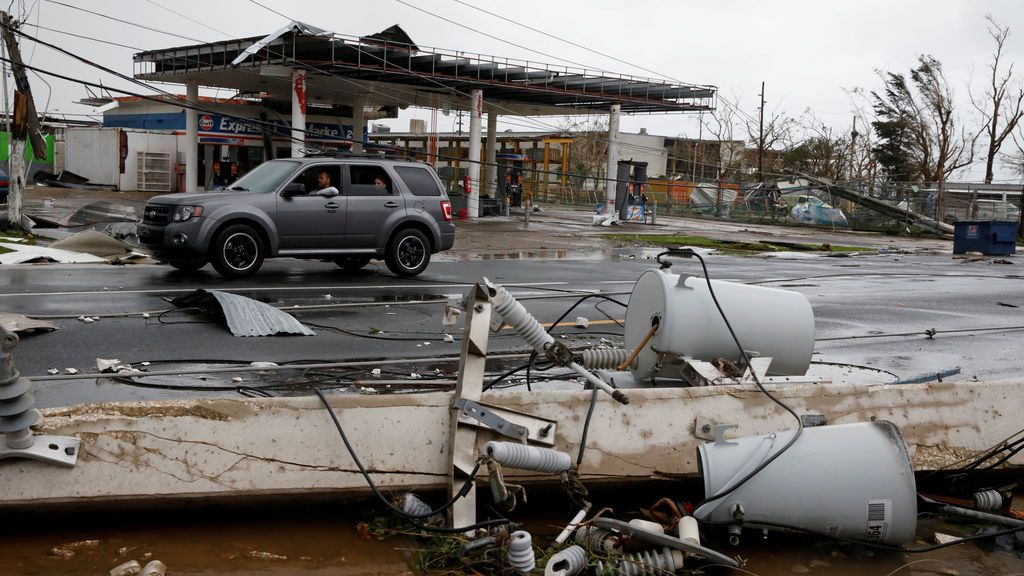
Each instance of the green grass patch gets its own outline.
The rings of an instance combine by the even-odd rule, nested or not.
[[[713,249],[729,252],[769,252],[792,251],[852,252],[873,251],[869,248],[852,246],[821,244],[810,244],[783,242],[769,242],[763,241],[749,242],[718,240],[700,236],[660,235],[636,234],[606,234],[602,236],[609,240],[638,243],[649,246],[663,246],[667,247],[682,246],[689,246]]]

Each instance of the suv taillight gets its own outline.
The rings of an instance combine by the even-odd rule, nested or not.
[[[445,221],[451,221],[453,218],[451,203],[448,201],[441,201],[441,206],[443,217]]]

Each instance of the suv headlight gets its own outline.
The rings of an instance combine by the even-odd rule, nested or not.
[[[172,217],[172,222],[183,222],[188,220],[191,218],[196,218],[202,216],[203,212],[203,206],[177,206],[174,211]]]

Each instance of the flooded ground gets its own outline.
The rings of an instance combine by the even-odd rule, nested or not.
[[[90,512],[39,515],[5,514],[4,553],[0,555],[0,574],[94,576],[133,559],[142,564],[157,558],[168,566],[168,574],[194,576],[264,574],[271,576],[296,574],[353,576],[420,574],[425,563],[432,565],[436,574],[471,573],[466,567],[473,564],[479,574],[492,574],[498,551],[458,559],[441,553],[465,542],[416,537],[413,531],[390,520],[374,502],[289,502],[260,506],[206,507],[190,505],[183,508],[121,510],[115,514]],[[745,561],[742,570],[705,565],[707,574],[752,574],[763,576],[806,574],[849,576],[933,575],[976,576],[1024,574],[1024,558],[990,542],[968,543],[921,554],[886,552],[829,540],[780,533],[762,534],[747,530],[739,547],[727,546],[723,533],[705,532],[702,537],[705,546]],[[556,490],[533,490],[528,502],[509,517],[526,521],[522,527],[534,535],[538,556],[563,526],[568,509]],[[653,503],[645,494],[668,495],[678,491],[679,485],[658,482],[636,492],[600,489],[593,493],[594,501],[614,507],[608,515],[620,518],[639,517],[639,508]],[[974,533],[976,526],[952,524],[925,515],[919,520],[917,546],[930,545],[936,531],[957,535]],[[701,564],[688,560],[688,570]]]

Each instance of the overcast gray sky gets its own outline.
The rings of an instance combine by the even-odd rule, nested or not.
[[[766,109],[797,116],[810,107],[819,120],[844,133],[850,129],[854,104],[848,92],[852,88],[879,89],[877,70],[907,71],[919,54],[931,54],[940,60],[959,100],[962,119],[972,127],[977,122],[966,100],[971,75],[980,89],[993,46],[986,32],[985,14],[1012,28],[1004,58],[1010,64],[1024,55],[1024,3],[1017,0],[799,0],[633,1],[589,0],[492,2],[484,0],[463,1],[681,81],[719,86],[721,96],[756,117],[761,80],[766,83]],[[552,56],[544,56],[438,19],[394,0],[344,1],[259,0],[262,4],[291,18],[344,34],[364,35],[397,23],[420,45],[564,64],[554,56],[600,69],[647,76],[643,70],[519,27],[450,0],[407,1],[466,26]],[[205,42],[266,34],[284,25],[284,18],[248,0],[60,0],[65,3]],[[16,15],[27,15],[29,23],[146,49],[160,49],[192,42],[91,15],[50,0],[16,0],[10,10]],[[132,73],[132,49],[110,46],[28,26],[25,31],[124,73]],[[120,88],[131,85],[25,40],[22,54],[33,65]],[[52,94],[32,76],[38,108],[69,114],[92,111],[73,102],[87,94],[81,86],[48,78]],[[634,132],[643,127],[656,134],[697,136],[697,118],[677,114],[625,117],[621,129]],[[407,111],[388,123],[395,130],[406,130],[410,118],[429,118],[429,111]],[[455,115],[440,118],[439,130],[451,130]],[[962,177],[980,178],[984,168],[977,166]],[[1013,177],[1003,168],[996,178],[1010,181]],[[541,119],[544,125],[559,124],[558,119]]]

